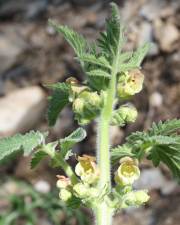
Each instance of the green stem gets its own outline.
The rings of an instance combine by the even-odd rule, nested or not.
[[[58,163],[61,168],[62,166],[62,168],[65,172],[69,178],[70,178],[73,185],[77,183],[78,183],[79,180],[78,179],[74,172],[70,166],[63,158],[59,159],[55,158],[55,159]]]
[[[59,154],[57,158],[57,156],[53,150],[48,147],[50,146],[47,146],[43,148],[43,151],[47,153],[51,158],[52,159],[55,161],[58,166],[62,168],[68,177],[70,178],[73,185],[79,182],[78,178],[77,177],[72,169],[68,163],[67,163]]]
[[[105,100],[105,104],[100,117],[98,133],[97,138],[98,136],[98,162],[101,173],[100,177],[99,186],[100,189],[107,188],[109,192],[110,190],[111,192],[111,175],[110,171],[111,167],[110,160],[110,155],[109,146],[110,148],[109,131],[110,123],[113,110],[113,104],[115,96],[116,90],[116,78],[118,63],[118,58],[117,56],[113,63],[112,70],[111,79],[109,87],[106,93]],[[111,225],[112,217],[112,211],[109,207],[106,201],[105,200],[99,204],[97,208],[95,213],[96,215],[96,224],[99,225]]]

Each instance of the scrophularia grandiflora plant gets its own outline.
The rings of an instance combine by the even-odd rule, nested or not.
[[[48,119],[50,127],[54,125],[60,112],[66,105],[70,104],[74,113],[74,118],[80,126],[88,124],[94,120],[97,122],[97,156],[95,157],[88,155],[76,156],[77,163],[74,169],[70,166],[67,160],[74,155],[72,150],[74,145],[86,138],[86,132],[83,128],[79,128],[63,139],[58,140],[50,143],[46,143],[47,133],[43,133],[32,131],[24,135],[18,134],[12,137],[0,139],[0,156],[1,160],[18,151],[23,151],[25,155],[32,154],[32,160],[31,165],[33,169],[44,157],[49,156],[53,167],[58,167],[64,170],[66,176],[62,175],[57,175],[57,187],[59,190],[59,198],[63,201],[70,207],[76,208],[82,205],[93,210],[95,217],[96,225],[110,225],[112,222],[112,216],[119,210],[133,206],[137,207],[147,203],[150,197],[147,190],[134,190],[133,185],[136,180],[140,178],[140,164],[144,158],[152,161],[154,166],[158,166],[162,161],[170,169],[174,177],[179,180],[180,176],[180,136],[178,136],[178,131],[180,127],[180,119],[175,119],[157,123],[153,123],[152,127],[147,131],[131,133],[126,139],[125,143],[115,147],[111,146],[109,131],[111,126],[118,126],[122,127],[129,123],[134,123],[138,115],[137,109],[129,102],[135,94],[139,93],[143,89],[144,76],[141,70],[141,64],[149,49],[149,44],[145,44],[134,51],[126,52],[122,51],[125,42],[124,31],[124,27],[121,23],[117,6],[112,2],[111,7],[112,12],[110,18],[106,20],[106,31],[102,32],[97,40],[93,43],[88,43],[85,38],[66,26],[57,25],[54,21],[48,21],[53,28],[64,37],[74,50],[76,54],[76,59],[80,64],[86,79],[82,84],[72,76],[62,83],[58,83],[48,86],[54,91],[49,100]],[[111,173],[113,165],[117,165],[115,173]]]

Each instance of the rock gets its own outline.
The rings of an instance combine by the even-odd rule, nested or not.
[[[141,44],[145,42],[151,42],[152,40],[152,24],[151,24],[148,22],[145,22],[141,23],[141,24],[139,28],[139,32],[140,30],[139,35],[139,39],[138,37],[139,41],[138,39],[139,44]]]
[[[160,107],[161,106],[163,102],[163,98],[161,94],[159,92],[155,92],[151,94],[149,100],[150,101],[150,105],[154,107]]]
[[[41,180],[37,181],[34,185],[35,190],[36,190],[41,193],[49,193],[51,188],[50,184],[46,181],[44,180]]]
[[[112,145],[116,145],[120,144],[120,141],[121,143],[123,136],[123,132],[118,128],[120,127],[115,126],[111,126],[110,129],[110,138]]]
[[[166,1],[164,0],[153,0],[149,1],[145,1],[145,2],[142,7],[141,7],[139,12],[140,16],[141,16],[150,21],[152,21],[158,18],[159,18],[161,10],[166,6]]]
[[[177,186],[177,185],[175,182],[167,180],[163,175],[159,169],[157,168],[153,168],[151,169],[146,169],[141,172],[141,175],[139,180],[138,180],[134,183],[134,187],[137,189],[145,189],[150,190],[157,189],[161,190],[163,194],[169,194],[173,192]]]
[[[157,44],[153,41],[153,31],[152,24],[148,22],[144,21],[145,22],[141,23],[140,27],[138,29],[138,38],[137,43],[138,41],[138,46],[140,46],[144,43],[148,43],[147,42],[151,43],[151,47],[148,53],[148,55],[153,56],[158,54],[159,53],[159,49]],[[142,32],[139,32],[140,31]]]
[[[172,82],[177,84],[178,82],[180,85],[180,73],[179,75],[180,67],[180,50],[177,52],[176,52],[168,57],[167,64],[166,63],[166,68],[165,68],[167,73],[171,76],[168,77],[171,78],[171,81],[174,81]]]
[[[154,31],[155,37],[158,41],[161,49],[166,52],[171,52],[175,50],[179,44],[180,39],[180,35],[178,29],[174,24],[169,22],[165,23],[164,23],[160,20],[156,20],[154,24]]]
[[[11,67],[16,61],[19,55],[27,48],[27,44],[25,42],[22,38],[15,26],[13,27],[11,26],[5,29],[5,27],[0,27],[0,68],[0,74]]]
[[[0,136],[5,136],[12,135],[18,132],[24,132],[30,129],[35,125],[36,125],[41,117],[46,105],[46,102],[45,95],[41,88],[40,88],[36,86],[32,86],[32,87],[22,89],[15,91],[8,95],[2,98],[0,98]]]
[[[46,0],[25,0],[27,1],[21,0],[16,1],[10,0],[6,0],[8,1],[3,1],[1,6],[0,9],[0,18],[5,19],[10,19],[16,17],[18,14],[18,19],[36,19],[38,16],[42,16],[42,13],[44,13],[48,5],[48,1]]]

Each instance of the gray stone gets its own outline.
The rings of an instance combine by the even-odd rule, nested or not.
[[[158,41],[161,49],[166,52],[171,52],[175,50],[179,44],[180,38],[180,34],[177,27],[173,24],[169,22],[165,23],[164,23],[160,20],[156,20],[154,24],[154,31],[155,37]]]
[[[27,47],[27,45],[16,28],[17,27],[10,26],[6,28],[4,27],[0,28],[0,69],[0,74],[2,73],[11,67],[16,61],[18,57]]]
[[[157,189],[161,190],[163,194],[169,194],[173,192],[177,186],[177,185],[174,181],[170,181],[166,179],[158,168],[154,168],[150,169],[146,169],[141,172],[141,175],[139,180],[138,180],[134,183],[134,187],[137,189],[145,189],[150,190]]]
[[[18,132],[24,132],[28,130],[33,128],[38,122],[44,112],[46,104],[46,100],[45,95],[41,88],[40,88],[36,86],[32,86],[32,87],[22,89],[15,91],[8,95],[4,97],[0,98],[0,136],[5,136],[12,135]]]

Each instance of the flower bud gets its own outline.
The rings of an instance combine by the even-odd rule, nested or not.
[[[79,81],[75,78],[73,77],[68,77],[70,78],[66,79],[66,84],[67,82],[70,86],[70,90],[69,99],[70,102],[73,102],[76,97],[77,99],[77,97],[82,91],[87,90],[88,90],[88,87],[83,85],[80,85]]]
[[[127,99],[132,96],[141,91],[143,86],[144,76],[141,72],[140,70],[136,69],[134,70],[130,70],[132,71],[122,73],[119,78],[118,81],[117,89],[117,93],[120,98]]]
[[[99,178],[100,173],[98,168],[95,162],[95,158],[90,156],[84,155],[82,157],[78,157],[78,161],[79,161],[75,168],[75,171],[77,175],[81,177],[81,180],[85,183],[89,184],[93,184],[97,182]]]
[[[71,185],[71,183],[70,179],[64,176],[58,175],[57,174],[58,180],[56,184],[57,188],[62,189],[62,188],[66,188]]]
[[[147,192],[148,191],[143,190],[139,190],[141,191],[136,191],[135,194],[136,200],[136,204],[139,205],[146,203],[149,199],[150,197]]]
[[[135,182],[134,181],[138,179],[140,175],[140,171],[137,165],[137,161],[129,157],[124,157],[123,159],[122,157],[121,163],[118,169],[115,173],[115,181],[118,185],[122,186],[131,185]]]
[[[102,97],[97,94],[97,92],[83,91],[78,95],[78,96],[73,103],[73,110],[76,116],[75,115],[75,119],[77,119],[79,123],[80,124],[84,125],[88,123],[93,119],[99,114],[103,104]]]
[[[130,206],[139,206],[145,203],[149,200],[150,196],[148,195],[146,190],[139,190],[141,191],[137,191],[131,192],[125,195],[122,205],[122,208],[126,208]]]
[[[74,190],[77,196],[77,197],[84,198],[88,197],[89,192],[88,188],[89,189],[87,186],[82,183],[79,183],[73,186],[73,190]]]
[[[124,123],[135,122],[136,119],[138,114],[136,108],[133,106],[129,104],[125,104],[127,105],[123,105],[118,109],[114,111],[112,116],[111,125],[117,125],[122,126],[126,124]]]
[[[66,202],[71,199],[72,195],[73,194],[69,191],[65,189],[61,189],[59,194],[59,198],[63,201]]]

